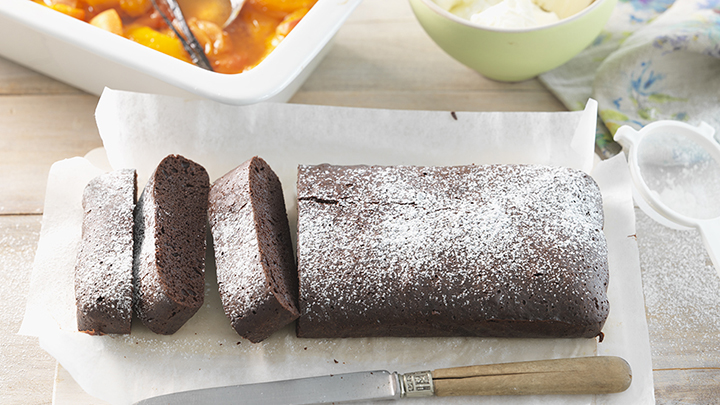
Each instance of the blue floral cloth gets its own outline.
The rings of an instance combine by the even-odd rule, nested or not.
[[[583,108],[589,96],[598,100],[600,115],[595,151],[602,157],[610,157],[621,149],[612,139],[612,135],[621,125],[630,125],[638,129],[651,122],[663,119],[674,119],[697,125],[703,120],[720,132],[720,0],[620,0],[603,31],[589,47],[565,65],[540,76],[540,80],[572,111]]]

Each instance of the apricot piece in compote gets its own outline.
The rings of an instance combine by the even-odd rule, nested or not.
[[[144,14],[148,11],[153,7],[151,0],[119,0],[119,4],[121,9],[128,15],[132,17],[138,17]]]
[[[125,35],[127,38],[143,45],[187,62],[191,61],[181,42],[177,37],[159,32],[148,27],[135,25],[127,28]]]
[[[102,29],[121,36],[123,35],[123,26],[122,21],[118,13],[115,9],[111,8],[100,13],[91,19],[89,22],[92,25]]]

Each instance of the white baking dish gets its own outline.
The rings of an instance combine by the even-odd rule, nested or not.
[[[328,51],[333,37],[361,0],[319,0],[288,37],[263,61],[254,69],[245,73],[228,75],[204,70],[27,0],[1,0],[0,6],[0,55],[49,76],[99,96],[105,87],[123,90],[198,98],[202,97],[229,104],[244,105],[270,100],[284,102],[291,98]]]

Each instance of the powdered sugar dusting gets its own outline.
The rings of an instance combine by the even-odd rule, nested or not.
[[[673,230],[658,223],[636,208],[637,224],[637,240],[639,247],[645,303],[654,361],[656,368],[716,366],[720,347],[720,278],[704,247],[700,233],[695,230]]]
[[[297,279],[281,185],[276,175],[263,159],[255,156],[214,182],[209,193],[208,216],[214,241],[215,254],[219,292],[225,312],[239,335],[255,343],[262,341],[279,329],[297,318]]]
[[[166,294],[164,284],[160,282],[160,274],[152,267],[156,260],[156,235],[154,231],[157,227],[156,218],[159,216],[155,214],[158,208],[155,200],[155,196],[151,189],[155,181],[151,179],[149,184],[141,194],[135,214],[136,228],[136,234],[142,234],[142,238],[138,238],[140,242],[135,248],[134,268],[137,288],[134,293],[137,302],[142,300],[154,302],[159,300],[159,297]],[[155,288],[144,288],[141,286],[155,286]]]
[[[248,172],[251,161],[247,161],[216,181],[210,190],[208,216],[214,240],[215,257],[217,264],[217,279],[223,306],[227,316],[233,321],[244,317],[257,308],[259,297],[265,294],[268,282],[259,260],[260,251],[250,195],[250,185],[248,179]]]
[[[301,324],[348,321],[352,324],[374,323],[389,329],[424,322],[435,324],[458,318],[464,321],[495,319],[556,321],[571,324],[601,324],[607,314],[607,248],[602,230],[603,218],[600,191],[589,176],[569,169],[518,165],[446,167],[343,167],[322,165],[301,167],[298,183],[298,252],[300,283]]]
[[[83,198],[84,219],[83,224],[83,242],[79,250],[75,278],[75,291],[78,310],[78,328],[93,333],[129,333],[132,311],[133,212],[135,201],[135,170],[120,170],[101,175],[90,181],[84,191]]]
[[[223,305],[231,319],[247,316],[246,309],[256,307],[256,297],[264,292],[267,287],[267,281],[263,270],[258,260],[259,252],[258,241],[250,204],[243,204],[239,209],[223,212],[211,212],[211,221],[213,233],[216,260],[218,267],[218,282]]]

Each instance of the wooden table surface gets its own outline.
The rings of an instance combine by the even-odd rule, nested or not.
[[[0,280],[0,404],[39,404],[52,402],[57,362],[39,347],[36,339],[17,335],[24,312],[33,258],[39,236],[47,175],[52,162],[83,154],[102,145],[94,120],[94,109],[99,98],[0,58]],[[564,111],[564,106],[536,80],[510,84],[490,81],[453,60],[436,47],[416,22],[405,0],[365,0],[341,30],[330,53],[291,101],[297,103],[380,108],[470,111]],[[658,403],[720,403],[720,279],[711,264],[697,232],[670,230],[655,223],[637,209],[637,232],[652,353],[656,399]],[[78,392],[76,400],[93,404],[93,399]]]

